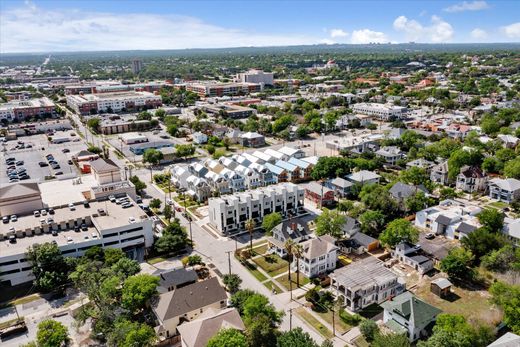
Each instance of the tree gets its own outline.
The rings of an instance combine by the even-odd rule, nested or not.
[[[342,177],[350,173],[353,166],[353,164],[349,159],[340,157],[320,157],[317,163],[314,167],[312,171],[311,176],[314,180],[318,180],[328,178]]]
[[[388,334],[380,333],[376,333],[374,339],[372,342],[371,347],[409,347],[410,343],[406,334],[398,334],[386,333]]]
[[[338,201],[338,205],[337,207],[338,211],[344,212],[346,213],[354,208],[354,202],[350,200],[345,199]]]
[[[156,149],[151,148],[146,150],[145,151],[143,155],[143,162],[145,163],[149,163],[150,175],[150,182],[153,182],[153,176],[152,178],[153,173],[152,170],[153,166],[157,165],[163,160],[164,156],[162,152]]]
[[[89,145],[87,148],[88,151],[94,154],[100,154],[102,153],[102,149],[98,147],[93,145]]]
[[[296,276],[297,288],[301,287],[300,286],[299,273],[300,275],[299,266],[299,261],[303,254],[303,248],[301,244],[295,244],[292,248],[292,250],[293,254],[296,259]]]
[[[253,252],[253,248],[252,241],[253,233],[255,226],[255,221],[252,219],[248,219],[245,223],[245,227],[249,234],[250,242],[250,249],[251,253]]]
[[[297,328],[281,333],[277,340],[277,347],[318,347],[318,345],[311,337],[308,333],[303,331],[299,326]]]
[[[499,281],[494,283],[493,283],[489,290],[492,295],[492,301],[499,306],[500,306],[504,314],[503,322],[515,333],[520,335],[520,286],[516,285],[510,285]]]
[[[405,205],[407,210],[411,212],[417,212],[424,209],[430,205],[432,204],[432,199],[426,196],[424,192],[422,191],[418,191],[418,192],[413,195],[412,195],[405,199]]]
[[[481,211],[477,216],[481,224],[491,232],[499,232],[503,229],[504,223],[504,219],[505,215],[500,211],[496,209],[492,208],[488,208]]]
[[[419,185],[423,185],[427,184],[430,180],[430,178],[425,169],[417,167],[412,167],[408,169],[401,172],[400,177],[401,180],[406,183],[417,186]]]
[[[163,210],[163,214],[165,218],[168,222],[171,220],[173,213],[172,207],[168,204],[164,206]]]
[[[491,233],[487,227],[482,227],[470,233],[465,237],[460,240],[462,246],[471,251],[474,256],[474,260],[477,265],[482,257],[483,256],[494,250],[497,250],[504,246],[506,241],[503,239],[502,234]]]
[[[450,278],[459,279],[464,279],[469,277],[474,273],[470,267],[474,260],[474,257],[470,250],[461,247],[457,247],[450,250],[447,256],[442,260],[440,264],[440,268],[443,272],[447,273]]]
[[[295,242],[291,239],[290,238],[286,240],[284,244],[284,248],[287,254],[288,262],[288,279],[290,286],[290,290],[292,293],[292,287],[291,270],[291,266],[293,255],[293,249],[295,245]]]
[[[368,210],[359,216],[359,220],[361,224],[361,230],[365,233],[369,235],[374,237],[378,237],[381,229],[383,227],[385,220],[385,216],[381,212],[377,211]]]
[[[274,227],[281,223],[282,222],[282,218],[281,214],[277,212],[274,212],[267,215],[265,215],[262,223],[262,227],[265,231],[266,233],[270,233]]]
[[[418,240],[419,234],[418,230],[406,219],[396,219],[389,223],[384,231],[380,236],[380,241],[384,244],[390,247],[393,247],[402,242],[406,242],[415,244]]]
[[[187,242],[187,236],[182,234],[175,234],[166,232],[154,243],[155,250],[160,254],[166,254],[177,253],[185,249]]]
[[[133,175],[135,176],[131,176],[129,180],[134,184],[135,188],[138,193],[142,192],[146,187],[146,183],[142,182],[139,178],[140,177]]]
[[[235,329],[229,328],[231,329],[222,329],[214,336],[208,341],[207,347],[248,347],[247,340],[245,336],[241,331]]]
[[[344,233],[342,228],[346,221],[346,217],[335,210],[331,210],[324,208],[321,214],[317,217],[315,221],[316,225],[316,234],[319,236],[327,234],[337,239],[343,238]]]
[[[192,156],[195,152],[195,148],[193,145],[189,144],[186,145],[178,144],[175,146],[176,152],[176,156],[181,157],[182,157],[186,160],[188,156]]]
[[[276,325],[280,323],[284,312],[278,312],[265,296],[257,293],[255,293],[247,298],[243,306],[243,318],[246,325],[248,325],[258,317],[258,316],[263,315],[269,318],[272,325]]]
[[[228,292],[232,294],[236,293],[240,288],[240,284],[242,283],[242,279],[236,274],[227,274],[223,276],[223,283],[224,283],[226,287]]]
[[[378,184],[364,184],[359,195],[361,202],[368,208],[375,211],[379,211],[388,217],[393,216],[398,209],[397,203],[395,201],[391,196],[388,190],[384,187]]]
[[[448,199],[452,199],[458,197],[458,194],[455,189],[448,187],[442,187],[439,192],[440,198],[442,200]]]
[[[369,319],[365,319],[360,323],[359,327],[360,331],[365,338],[368,342],[372,341],[377,333],[378,333],[379,329],[377,325],[373,320]]]
[[[42,321],[38,325],[37,335],[36,340],[39,347],[57,347],[62,346],[67,344],[69,340],[68,331],[66,327],[61,323],[55,320],[47,319]]]
[[[132,347],[136,346],[145,347],[150,347],[155,345],[156,339],[156,335],[153,328],[143,323],[134,322],[124,319],[117,321],[113,330],[108,334],[107,345],[117,347]]]
[[[192,255],[188,256],[188,264],[189,266],[193,266],[197,265],[202,264],[202,260],[201,256],[197,255]]]
[[[31,264],[33,273],[35,278],[34,283],[37,289],[45,292],[49,292],[57,289],[66,283],[68,278],[67,278],[70,268],[57,245],[57,244],[49,242],[34,245],[29,247],[26,253],[26,259]]]
[[[242,317],[246,326],[246,333],[248,340],[250,346],[269,347],[274,347],[276,342],[276,329],[280,322],[284,312],[278,312],[265,296],[255,293],[249,296],[248,296],[242,306]]]
[[[241,316],[243,315],[243,311],[244,305],[248,298],[257,293],[253,291],[248,289],[243,289],[238,291],[232,295],[230,300],[233,307],[235,307]]]
[[[516,158],[507,162],[504,167],[504,173],[506,177],[520,179],[520,158]]]
[[[87,125],[92,131],[97,132],[98,132],[101,122],[100,118],[94,117],[93,117],[89,119],[88,118]]]
[[[450,156],[448,160],[448,175],[450,179],[454,179],[459,173],[461,168],[466,165],[472,166],[475,165],[480,165],[483,159],[482,153],[480,151],[473,149],[460,149],[453,152]]]
[[[157,286],[159,283],[159,277],[146,274],[140,274],[129,277],[124,281],[122,291],[122,306],[134,313],[140,311],[148,303],[151,298],[157,294]]]
[[[149,207],[153,209],[159,209],[161,205],[161,200],[157,198],[155,198],[151,200],[149,204]]]

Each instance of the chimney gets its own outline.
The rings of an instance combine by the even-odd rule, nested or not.
[[[296,232],[297,226],[295,222],[292,222],[291,224],[291,228],[294,232],[295,230]]]

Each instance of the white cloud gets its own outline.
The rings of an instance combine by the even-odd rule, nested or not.
[[[390,42],[385,33],[381,32],[374,31],[367,29],[361,29],[359,30],[355,30],[352,32],[351,43],[354,44],[358,44],[379,43],[385,43]]]
[[[310,44],[318,43],[320,38],[307,35],[283,34],[267,34],[213,25],[193,17],[178,15],[161,15],[141,13],[122,14],[60,9],[54,10],[44,10],[27,1],[24,6],[0,12],[0,52],[80,51],[93,50],[167,49],[206,47],[210,48],[248,46],[272,46]]]
[[[435,15],[431,17],[431,25],[425,26],[415,20],[402,16],[397,17],[394,21],[393,26],[396,31],[403,32],[406,36],[407,40],[414,41],[429,42],[438,43],[450,41],[453,37],[454,33],[453,26],[439,17]]]
[[[321,39],[319,42],[320,44],[331,45],[338,43],[334,41],[335,40],[327,39]]]
[[[478,40],[482,40],[487,38],[488,36],[487,32],[485,30],[478,28],[476,28],[471,31],[471,37]]]
[[[343,38],[348,36],[348,32],[343,31],[345,30],[339,29],[332,29],[331,28],[330,33],[331,38]]]
[[[507,37],[511,38],[516,39],[520,38],[520,22],[518,22],[503,27],[501,28],[504,33],[505,33]]]
[[[454,13],[458,12],[471,11],[477,11],[486,9],[490,8],[486,1],[474,1],[470,2],[466,1],[461,2],[463,3],[459,3],[448,7],[444,9],[444,11]]]

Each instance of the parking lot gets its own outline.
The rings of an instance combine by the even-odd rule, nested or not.
[[[42,134],[23,137],[20,137],[16,140],[9,141],[3,144],[1,160],[0,185],[7,184],[10,180],[6,172],[7,168],[6,161],[7,158],[13,158],[17,161],[23,161],[23,165],[15,165],[16,170],[24,168],[30,178],[25,180],[19,180],[19,182],[41,182],[61,171],[63,177],[77,177],[78,171],[75,165],[69,163],[73,155],[86,147],[85,143],[78,137],[79,141],[75,142],[67,142],[59,144],[53,144],[48,141],[47,136]],[[40,166],[39,162],[49,163],[45,156],[51,153],[59,167],[54,169],[50,166]],[[19,148],[21,145],[23,141],[23,148]]]

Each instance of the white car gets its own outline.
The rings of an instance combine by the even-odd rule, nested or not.
[[[40,213],[43,217],[44,216],[47,215],[47,211],[44,209],[42,209]]]
[[[12,222],[16,222],[17,220],[17,215],[11,215],[10,218],[11,223]]]
[[[129,223],[135,223],[136,221],[134,217],[129,217]]]
[[[75,209],[75,205],[73,203],[69,203],[69,205],[68,206],[71,211],[74,211]]]

